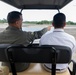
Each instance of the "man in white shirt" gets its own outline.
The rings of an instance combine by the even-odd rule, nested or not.
[[[64,28],[66,24],[66,16],[62,13],[57,13],[53,18],[53,23],[51,24],[55,27],[54,28],[53,32],[47,34],[42,36],[40,40],[40,45],[58,45],[70,47],[73,53],[76,49],[76,42],[75,38],[71,35],[65,32],[64,33]],[[58,68],[61,72],[65,70],[68,66],[68,64],[57,64],[56,67],[57,70]],[[51,68],[51,64],[46,64],[48,63],[42,65],[48,70],[49,72]]]

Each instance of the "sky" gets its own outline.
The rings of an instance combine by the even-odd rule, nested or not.
[[[45,20],[52,21],[53,17],[58,11],[56,10],[38,10],[34,9],[36,10],[24,10],[22,11],[23,17],[23,21],[40,21]],[[71,21],[76,22],[76,0],[74,0],[72,1],[61,9],[60,8],[60,12],[64,13],[66,16],[66,21]],[[0,2],[0,19],[1,19],[5,18],[6,20],[8,12],[15,11],[21,11],[21,10],[16,8],[1,1]]]

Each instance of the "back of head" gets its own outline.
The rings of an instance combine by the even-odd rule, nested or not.
[[[57,13],[53,18],[53,24],[55,28],[63,28],[66,21],[66,16],[62,13]]]
[[[18,20],[20,19],[20,15],[23,15],[19,12],[17,11],[13,11],[9,13],[8,12],[7,19],[7,20],[9,24],[14,23]]]

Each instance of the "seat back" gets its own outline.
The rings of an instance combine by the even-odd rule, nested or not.
[[[9,46],[7,49],[10,54],[11,52],[11,54],[13,57],[13,61],[16,62],[24,62],[31,63],[29,62],[38,63],[52,63],[53,55],[56,54],[56,63],[69,63],[71,59],[71,55],[72,53],[70,48],[65,46],[50,45],[43,45],[39,47],[38,46],[36,47],[37,46],[33,47],[35,46],[31,47],[30,46],[28,47],[17,45],[12,45],[14,46]]]
[[[53,74],[51,75],[55,75],[56,65],[57,63],[61,63],[59,64],[64,63],[62,64],[66,63],[69,63],[70,62],[72,53],[70,48],[65,46],[51,45],[46,45],[38,46],[38,44],[36,48],[36,45],[26,47],[22,45],[16,45],[4,44],[6,45],[2,44],[2,46],[0,43],[0,61],[6,62],[10,62],[11,67],[13,75],[17,75],[15,68],[15,67],[14,63],[19,62],[20,63],[24,62],[29,63],[51,63],[53,68],[52,70]]]
[[[6,50],[7,47],[11,45],[9,44],[0,44],[0,61],[5,62],[9,62],[7,57]]]

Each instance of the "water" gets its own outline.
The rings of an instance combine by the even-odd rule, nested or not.
[[[25,31],[33,31],[31,32],[41,30],[43,28],[37,27],[38,28],[34,27],[36,28],[30,27],[23,27],[22,30]]]

